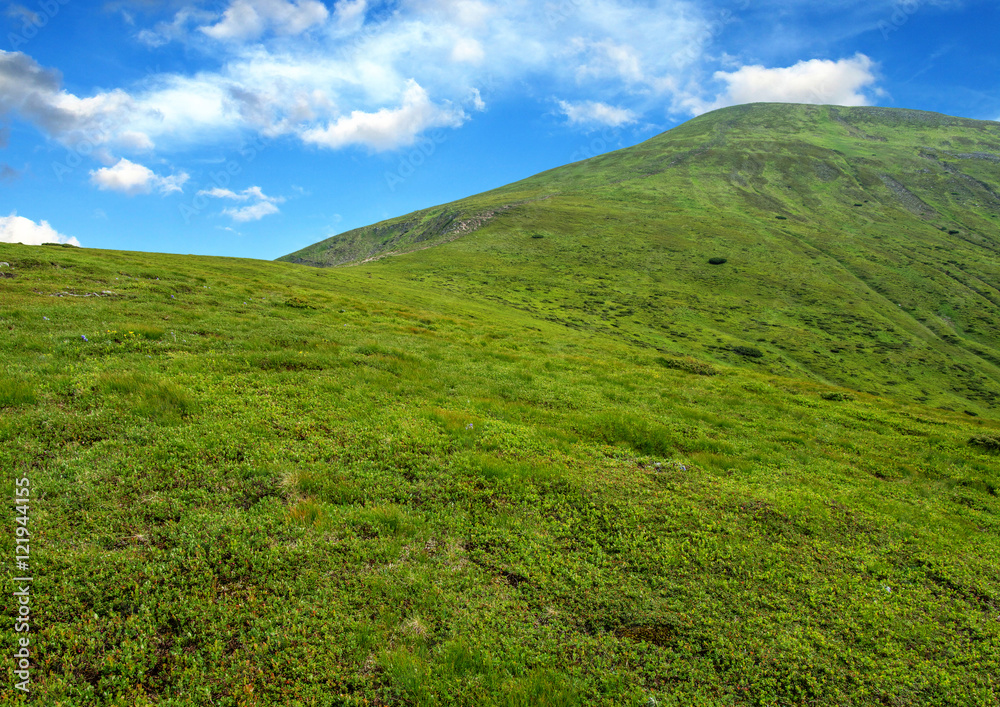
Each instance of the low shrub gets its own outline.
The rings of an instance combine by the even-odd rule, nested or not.
[[[1000,452],[1000,436],[990,435],[975,435],[968,440],[968,444],[991,452]]]
[[[600,442],[611,445],[624,444],[643,454],[659,456],[672,456],[678,443],[670,430],[662,424],[651,422],[639,416],[620,411],[609,411],[602,414],[591,417],[581,431]]]
[[[666,368],[684,371],[690,373],[697,375],[711,376],[719,373],[718,369],[705,362],[690,357],[682,358],[669,358],[661,357],[656,359],[656,363]]]
[[[730,350],[735,353],[742,356],[752,358],[760,358],[764,356],[764,353],[755,347],[738,345],[736,346],[732,346]]]
[[[820,397],[825,400],[832,401],[849,401],[854,399],[853,396],[840,392],[824,392],[826,393],[821,393]]]
[[[299,309],[316,309],[316,307],[302,298],[293,296],[291,297],[285,302],[286,306]]]
[[[723,264],[727,262],[727,258],[717,257],[712,257],[707,261],[711,264],[715,265],[719,265]]]

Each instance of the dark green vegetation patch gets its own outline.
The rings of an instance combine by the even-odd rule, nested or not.
[[[658,364],[666,368],[680,370],[698,375],[704,375],[709,376],[718,374],[719,370],[715,367],[703,361],[698,360],[691,357],[679,358],[670,358],[660,357],[655,360]]]
[[[1000,452],[1000,436],[982,435],[975,435],[969,439],[969,444],[991,452]]]
[[[750,346],[736,345],[737,346],[732,346],[730,350],[739,355],[745,357],[758,359],[764,356],[763,352],[755,347]]]

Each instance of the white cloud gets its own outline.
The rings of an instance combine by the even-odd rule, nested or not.
[[[284,0],[234,0],[224,13],[221,20],[213,25],[200,27],[201,32],[215,39],[225,41],[244,41],[258,38],[269,28],[282,35],[296,35],[324,22],[329,14],[325,5],[317,0],[298,0],[291,2]]]
[[[611,40],[587,41],[577,37],[572,44],[582,60],[575,73],[579,82],[588,79],[619,79],[628,84],[644,81],[647,77],[642,67],[642,60],[635,48],[626,44],[619,44]]]
[[[102,190],[118,191],[130,196],[138,194],[148,194],[155,188],[164,194],[175,192],[182,192],[182,185],[188,180],[189,176],[183,172],[166,177],[158,176],[151,170],[143,165],[121,158],[115,165],[90,171],[91,181]]]
[[[21,21],[26,24],[35,24],[37,25],[41,23],[41,19],[38,14],[19,4],[12,3],[8,7],[5,14],[9,17]]]
[[[481,96],[479,89],[474,88],[471,89],[472,103],[475,110],[479,111],[483,111],[486,109],[486,105]]]
[[[156,48],[173,41],[183,41],[189,33],[188,25],[209,22],[217,16],[213,13],[207,12],[192,8],[184,8],[178,11],[171,22],[161,22],[156,24],[153,29],[143,29],[137,33],[136,39],[152,48]]]
[[[156,177],[155,184],[162,194],[166,194],[176,192],[183,193],[183,184],[187,182],[189,178],[188,174],[184,172],[164,177]]]
[[[481,44],[475,39],[467,37],[462,37],[456,41],[451,53],[451,60],[457,62],[465,62],[475,64],[482,62],[485,57],[485,53]]]
[[[91,154],[106,159],[111,159],[105,146],[116,141],[116,130],[121,128],[135,109],[133,98],[123,90],[117,89],[82,99],[61,89],[61,78],[56,71],[44,69],[30,57],[20,52],[0,51],[0,115],[18,114],[49,136],[83,154]],[[128,130],[124,141],[148,147],[152,146],[148,137]]]
[[[256,221],[268,215],[279,213],[279,209],[277,205],[285,201],[285,197],[268,197],[259,186],[252,186],[239,192],[219,187],[199,191],[197,195],[237,201],[245,201],[252,200],[256,202],[244,207],[223,209],[221,213],[230,217],[236,222]]]
[[[39,245],[45,243],[68,243],[77,246],[81,245],[75,237],[69,237],[59,233],[52,228],[47,221],[35,222],[25,217],[17,216],[16,212],[12,212],[9,216],[0,217],[0,242],[7,243],[20,243],[28,245]]]
[[[229,208],[223,209],[222,213],[231,217],[236,222],[241,222],[256,221],[268,215],[274,214],[279,212],[278,207],[273,203],[269,201],[263,201],[245,207],[237,208]]]
[[[414,81],[408,81],[400,107],[393,109],[384,108],[376,112],[353,111],[349,116],[342,117],[322,128],[317,127],[302,133],[302,139],[306,142],[329,148],[338,148],[353,144],[362,144],[377,150],[386,150],[412,144],[420,132],[435,127],[456,127],[462,124],[467,116],[459,108],[436,106],[431,102],[425,90]]]
[[[367,0],[339,0],[336,5],[335,12],[336,22],[341,25],[354,25],[359,21],[363,21],[367,7]]]
[[[757,102],[773,102],[827,104],[851,106],[869,105],[869,99],[863,92],[876,82],[876,64],[868,57],[859,53],[853,57],[836,61],[815,59],[799,62],[792,66],[781,68],[766,68],[760,65],[744,66],[732,72],[717,71],[714,77],[726,84],[726,88],[714,101],[704,102],[696,97],[689,97],[683,103],[694,114],[730,105]]]
[[[244,195],[238,194],[228,189],[217,187],[207,190],[201,190],[196,194],[217,198],[225,198],[242,201],[247,199],[249,195]]]
[[[250,133],[271,137],[292,136],[306,143],[335,149],[355,145],[382,151],[412,144],[422,131],[438,127],[459,127],[469,118],[461,108],[481,110],[500,93],[523,94],[524,84],[573,87],[559,94],[569,102],[620,105],[630,118],[672,99],[686,70],[698,64],[712,38],[707,10],[687,0],[550,0],[397,0],[386,13],[382,3],[354,0],[322,3],[315,0],[226,0],[220,12],[210,13],[187,5],[169,20],[139,31],[137,37],[153,47],[173,40],[188,43],[196,54],[212,53],[211,68],[181,73],[154,73],[135,85],[78,96],[63,90],[60,77],[19,52],[0,52],[0,113],[14,112],[71,149],[88,142],[93,155],[107,166],[123,156],[183,149],[237,139]],[[623,119],[608,113],[604,121]]]
[[[359,144],[379,150],[411,144],[414,135],[430,127],[460,125],[468,118],[454,106],[466,105],[474,90],[482,93],[468,106],[479,109],[500,91],[521,92],[525,81],[579,86],[572,99],[623,104],[640,113],[663,100],[663,87],[677,85],[675,74],[699,60],[711,36],[708,17],[688,0],[573,0],[567,3],[520,0],[398,0],[389,12],[370,12],[367,0],[341,0],[326,7],[313,0],[228,0],[209,21],[187,8],[143,37],[151,45],[173,40],[189,43],[202,52],[206,41],[227,40],[210,49],[219,59],[217,67],[192,73],[153,75],[127,94],[132,103],[114,113],[122,119],[107,140],[118,139],[125,150],[182,148],[250,131],[268,136],[295,135],[306,142],[331,147]],[[126,130],[146,137],[150,143],[120,137]],[[288,35],[309,31],[309,39],[289,42]],[[402,124],[413,119],[412,131]]]
[[[618,127],[636,121],[636,115],[630,110],[609,105],[605,103],[590,101],[577,102],[559,101],[560,110],[566,115],[571,125]]]
[[[267,197],[259,186],[251,186],[238,193],[228,189],[217,187],[207,190],[201,190],[197,194],[208,196],[215,198],[224,198],[243,201],[253,198],[259,200],[267,200],[280,202],[284,201],[284,197]]]
[[[147,134],[141,132],[125,130],[120,133],[118,142],[123,148],[135,151],[144,152],[153,150],[154,144]]]

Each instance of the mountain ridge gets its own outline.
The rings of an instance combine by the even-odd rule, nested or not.
[[[1000,125],[993,121],[983,121],[912,109],[868,107],[810,106],[798,104],[756,103],[724,108],[705,114],[632,147],[607,153],[579,162],[554,168],[504,186],[445,204],[416,211],[333,236],[277,259],[282,261],[321,266],[349,264],[377,256],[386,250],[375,245],[375,252],[362,258],[340,257],[344,250],[340,245],[367,235],[388,233],[396,237],[391,239],[393,245],[407,240],[403,236],[411,231],[418,221],[422,228],[413,243],[431,240],[442,231],[441,216],[446,214],[444,228],[463,217],[475,218],[474,214],[462,211],[464,205],[477,198],[503,194],[562,170],[590,163],[594,164],[652,147],[657,147],[663,142],[676,139],[684,133],[695,132],[688,139],[707,121],[718,134],[709,144],[673,155],[665,156],[639,172],[640,176],[650,176],[664,171],[662,163],[671,158],[667,166],[675,166],[719,146],[726,134],[739,123],[738,119],[756,111],[790,108],[827,109],[831,121],[845,126],[850,137],[875,142],[888,143],[887,137],[864,133],[857,125],[872,124],[897,126],[901,124],[931,127],[955,126],[977,130],[993,129],[995,142],[988,143],[989,147],[1000,152]],[[956,153],[955,158],[978,159],[1000,163],[1000,154],[986,152]],[[338,255],[332,260],[314,256],[327,249]],[[995,191],[986,187],[993,200],[1000,202],[1000,198]],[[803,148],[815,148],[811,143],[801,142]],[[734,180],[748,186],[736,175]],[[404,250],[391,253],[397,255],[408,251]],[[626,180],[618,179],[611,183],[619,183]],[[987,186],[978,182],[980,188]]]

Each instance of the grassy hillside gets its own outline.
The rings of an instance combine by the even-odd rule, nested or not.
[[[824,236],[789,196],[786,220],[765,229],[763,215],[720,214],[704,222],[682,221],[679,199],[697,199],[707,214],[714,183],[680,167],[701,192],[658,192],[653,180],[606,185],[599,204],[571,192],[513,208],[476,232],[443,246],[361,267],[315,269],[277,263],[0,244],[0,446],[5,498],[25,476],[30,482],[30,569],[14,570],[14,532],[2,533],[4,585],[31,571],[31,704],[72,706],[307,705],[995,705],[1000,697],[998,422],[934,407],[957,374],[930,372],[938,356],[982,374],[971,347],[987,349],[996,318],[972,319],[974,295],[956,284],[946,291],[956,344],[943,344],[926,284],[895,310],[849,269],[900,273],[884,286],[899,287],[913,267],[892,257],[931,257],[933,244],[902,250],[904,238],[887,220],[905,213],[871,197],[850,224],[871,223],[851,236]],[[839,358],[877,378],[907,361],[933,396],[927,405],[821,383],[819,362]],[[996,266],[986,248],[939,233],[929,222],[922,236],[977,273]],[[0,704],[25,704],[7,659]],[[837,336],[866,347],[795,358]],[[844,288],[855,288],[853,320],[835,318]],[[880,262],[861,262],[877,231],[885,245]],[[7,623],[0,650],[11,657],[18,637]],[[726,346],[743,344],[765,351],[752,361]],[[625,206],[646,217],[610,226]],[[17,606],[8,590],[3,610],[9,622]],[[717,253],[730,258],[722,268],[703,263]],[[816,260],[807,273],[780,266]],[[880,127],[860,123],[851,129],[875,136]],[[849,179],[832,180],[831,204]],[[757,179],[777,180],[768,161]]]
[[[313,265],[361,264],[366,270],[472,299],[512,305],[537,317],[673,356],[690,355],[720,363],[840,385],[855,390],[972,414],[997,416],[1000,395],[1000,124],[900,109],[754,104],[709,113],[637,146],[550,171],[497,190],[337,236],[281,259]]]

